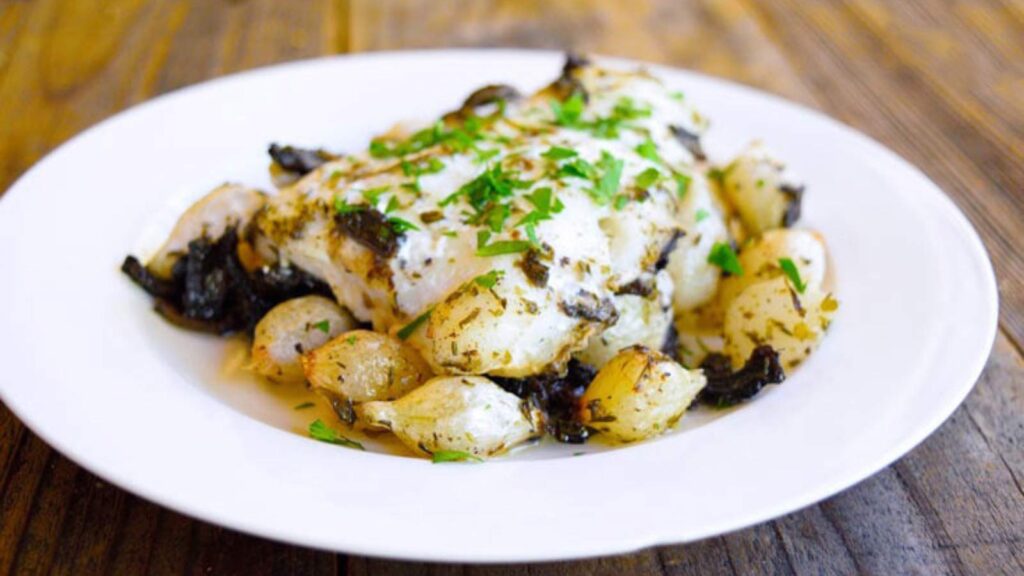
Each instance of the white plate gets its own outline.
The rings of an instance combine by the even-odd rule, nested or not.
[[[571,458],[572,448],[546,446],[482,465],[449,465],[339,448],[283,431],[307,423],[315,416],[267,399],[267,386],[240,382],[232,345],[172,328],[150,311],[149,299],[117,271],[124,254],[152,248],[186,203],[226,178],[267,185],[265,146],[273,141],[353,151],[397,119],[428,117],[451,108],[473,89],[487,82],[510,82],[529,90],[557,75],[560,54],[514,51],[440,51],[331,58],[273,67],[204,83],[133,108],[76,137],[30,170],[0,201],[0,343],[2,399],[33,431],[81,465],[127,490],[192,516],[255,534],[327,549],[370,555],[450,561],[540,561],[624,552],[651,545],[694,540],[757,523],[818,501],[863,479],[908,451],[947,418],[972,387],[988,355],[996,330],[997,296],[990,262],[975,232],[950,201],[918,171],[875,142],[819,114],[744,87],[683,71],[652,66],[669,85],[683,90],[714,122],[707,146],[719,157],[728,157],[752,138],[763,137],[809,184],[802,225],[823,231],[831,248],[841,312],[822,348],[784,384],[719,417],[696,416],[676,434],[626,448]]]

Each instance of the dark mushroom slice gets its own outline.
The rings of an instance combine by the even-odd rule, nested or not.
[[[493,381],[507,391],[521,398],[527,399],[541,410],[545,415],[545,430],[559,442],[575,444],[585,443],[590,434],[590,430],[578,420],[580,400],[597,373],[595,368],[574,359],[570,361],[564,374],[550,373],[518,379],[491,377]]]
[[[515,88],[509,85],[500,84],[485,86],[475,91],[468,96],[460,108],[444,115],[443,120],[448,121],[461,121],[472,116],[476,116],[479,108],[502,101],[507,102],[514,102],[522,98],[522,94]]]
[[[685,236],[685,232],[681,229],[676,229],[663,246],[654,265],[654,271],[658,272],[665,269],[667,267],[669,260],[679,241],[681,239]]]
[[[554,97],[563,101],[569,98],[574,94],[579,94],[585,103],[589,101],[589,96],[584,86],[577,76],[578,72],[592,63],[586,56],[572,52],[568,52],[559,78],[544,89]]]
[[[694,133],[681,126],[675,125],[670,125],[670,130],[678,142],[691,153],[696,160],[705,161],[707,157],[701,143],[699,134]]]
[[[277,265],[265,267],[249,273],[238,258],[238,235],[235,228],[230,228],[216,241],[203,237],[190,241],[187,251],[174,264],[170,278],[160,278],[147,269],[134,256],[127,256],[121,270],[147,292],[156,298],[155,310],[171,322],[191,330],[223,334],[242,330],[251,331],[267,311],[280,302],[308,294],[330,295],[330,288],[299,268]]]
[[[311,172],[325,163],[340,158],[340,156],[322,149],[308,149],[287,145],[282,146],[274,143],[269,146],[268,152],[274,163],[283,171],[296,176],[303,176]]]
[[[730,359],[725,355],[718,353],[709,354],[700,365],[707,379],[707,384],[697,397],[698,402],[717,407],[731,406],[751,398],[761,391],[768,384],[779,384],[785,380],[785,373],[779,361],[779,354],[770,345],[760,345],[753,350],[742,368],[734,372]]]
[[[600,298],[591,292],[580,289],[574,298],[560,301],[559,306],[562,312],[571,318],[579,318],[608,325],[614,324],[618,319],[618,312],[612,300],[608,298]]]
[[[341,233],[369,249],[379,257],[390,258],[396,253],[404,234],[396,231],[389,218],[379,211],[367,205],[354,207],[351,211],[335,214],[336,229]]]
[[[785,227],[791,227],[800,218],[801,212],[802,200],[805,190],[805,186],[801,184],[799,185],[785,183],[779,186],[780,192],[787,196],[787,203],[785,212],[784,212],[782,225]]]

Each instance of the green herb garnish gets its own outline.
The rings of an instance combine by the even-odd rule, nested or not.
[[[607,204],[614,196],[618,192],[624,163],[621,159],[617,159],[606,151],[602,151],[601,159],[597,162],[597,166],[601,173],[600,177],[596,182],[594,189],[587,191],[598,204]]]
[[[406,340],[421,326],[428,320],[433,311],[433,307],[431,307],[402,328],[397,333],[398,338],[401,340]]]
[[[635,185],[639,188],[644,189],[648,189],[660,180],[662,176],[658,170],[654,168],[648,168],[638,175],[635,180]]]
[[[652,111],[649,107],[643,108],[636,105],[632,98],[623,96],[617,101],[613,109],[613,117],[621,121],[625,121],[651,117]]]
[[[485,274],[476,277],[473,281],[478,285],[484,288],[489,289],[493,288],[496,284],[505,274],[504,270],[493,270]]]
[[[445,167],[444,163],[434,156],[424,161],[416,163],[406,161],[402,161],[401,166],[403,173],[407,176],[417,177],[426,174],[433,174],[442,171]]]
[[[786,276],[793,285],[797,292],[803,294],[806,289],[806,285],[802,280],[798,269],[792,259],[788,258],[780,258],[778,262],[780,267]]]
[[[481,458],[467,452],[451,450],[439,450],[432,453],[432,463],[463,462],[484,462]]]
[[[535,226],[542,221],[551,219],[553,214],[560,213],[564,208],[564,204],[558,199],[553,197],[553,190],[549,187],[541,187],[531,193],[524,196],[534,207],[534,210],[525,215],[515,226],[526,226],[531,238],[535,235]]]
[[[649,136],[644,142],[638,145],[635,149],[637,154],[653,162],[659,163],[663,162],[659,154],[657,146]]]
[[[689,175],[683,174],[675,174],[674,178],[677,184],[677,195],[679,199],[684,199],[689,189],[691,178]]]
[[[557,161],[574,157],[578,155],[576,151],[568,148],[556,146],[552,146],[548,150],[541,154],[541,156],[547,159]]]
[[[363,197],[370,205],[375,206],[382,195],[390,190],[390,186],[381,186],[361,192]]]
[[[695,216],[695,222],[700,223],[711,215],[705,208],[701,208],[696,211]]]
[[[360,450],[365,450],[363,445],[342,435],[327,425],[322,420],[317,419],[308,427],[308,432],[311,437],[319,441],[343,446]]]
[[[395,234],[401,234],[407,231],[414,230],[419,232],[420,228],[414,224],[406,220],[396,217],[389,217],[387,220]]]
[[[293,410],[303,410],[311,408],[315,406],[315,402],[307,401],[294,406]]]
[[[486,257],[491,257],[501,255],[510,254],[528,251],[532,247],[532,243],[528,241],[512,240],[508,241],[499,241],[482,246],[478,246],[476,253],[477,256]]]
[[[329,320],[325,319],[312,325],[314,328],[319,330],[326,334],[329,333],[330,325]]]
[[[364,204],[349,204],[345,199],[340,196],[334,196],[334,208],[337,214],[346,214],[367,209],[369,207]]]
[[[585,104],[582,95],[576,92],[563,102],[552,100],[550,106],[555,118],[555,123],[562,126],[575,126],[578,122],[583,111]]]
[[[713,246],[708,256],[708,262],[717,266],[727,273],[739,276],[744,273],[737,256],[731,245],[724,242],[716,242]]]
[[[556,177],[560,178],[565,177],[573,177],[590,180],[596,176],[596,170],[591,163],[581,158],[576,158],[573,160],[561,165],[556,173]]]

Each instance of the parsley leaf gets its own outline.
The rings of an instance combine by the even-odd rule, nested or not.
[[[334,209],[339,214],[345,214],[367,209],[369,207],[364,204],[349,204],[345,199],[340,196],[334,196]]]
[[[613,206],[616,211],[621,211],[626,205],[630,199],[627,195],[619,195],[615,197]]]
[[[402,161],[401,166],[403,173],[407,176],[418,176],[426,174],[435,174],[445,169],[445,164],[435,157],[431,157],[425,161],[415,163],[406,161]]]
[[[566,177],[573,177],[590,180],[596,176],[596,170],[592,164],[582,158],[577,158],[560,166],[556,174],[557,178]]]
[[[689,175],[683,174],[675,174],[674,178],[677,184],[677,195],[679,199],[684,199],[689,189],[691,178]]]
[[[293,410],[303,410],[314,407],[316,403],[309,401],[307,401],[294,406]]]
[[[429,127],[416,132],[409,139],[402,141],[396,141],[377,139],[370,143],[369,151],[372,157],[377,158],[402,157],[442,144],[446,144],[459,151],[473,147],[475,141],[481,138],[479,121],[471,122],[467,120],[461,127],[448,129],[440,121]]]
[[[547,159],[557,161],[574,157],[578,155],[576,151],[568,148],[556,146],[552,146],[548,150],[541,154],[541,156]]]
[[[644,142],[635,147],[637,154],[653,162],[659,163],[663,162],[659,154],[657,146],[649,136]]]
[[[487,257],[524,252],[529,250],[532,246],[531,242],[527,241],[513,240],[507,241],[498,241],[490,244],[479,246],[476,252],[476,256]]]
[[[439,450],[432,453],[432,463],[464,462],[467,461],[474,462],[484,462],[481,458],[467,452],[451,450]]]
[[[529,181],[518,180],[515,173],[505,173],[500,164],[495,164],[448,196],[438,204],[443,207],[453,203],[460,198],[465,196],[470,204],[478,213],[482,213],[492,203],[499,199],[511,196],[514,189],[521,189],[530,187],[533,183]]]
[[[387,220],[395,234],[401,234],[407,231],[412,230],[418,231],[421,229],[414,224],[406,220],[396,217],[389,217]]]
[[[592,190],[588,191],[595,201],[601,204],[607,204],[614,196],[618,192],[624,163],[621,159],[617,159],[606,151],[602,151],[601,159],[598,161],[597,166],[601,171],[600,178],[596,181],[596,185]]]
[[[563,103],[552,99],[550,106],[555,118],[555,123],[562,126],[575,126],[578,122],[583,111],[585,104],[582,96],[579,92],[575,92],[567,99]]]
[[[700,223],[711,215],[705,208],[701,208],[696,211],[695,216],[695,222]]]
[[[732,247],[728,243],[722,242],[716,242],[713,246],[706,261],[717,266],[727,273],[739,276],[744,274],[744,272],[736,254]]]
[[[370,205],[375,206],[382,195],[390,190],[390,186],[381,186],[361,192],[363,197]]]
[[[661,179],[661,174],[656,168],[648,168],[638,175],[635,180],[635,185],[639,188],[646,189],[651,187]]]
[[[624,96],[618,99],[613,109],[613,117],[619,120],[632,120],[651,117],[653,111],[648,107],[644,108],[638,107],[632,98]]]
[[[802,280],[798,269],[792,259],[788,258],[780,258],[778,262],[780,267],[786,276],[793,285],[797,292],[803,294],[806,289],[806,285]]]
[[[330,332],[330,324],[329,320],[325,319],[312,325],[312,327],[321,331],[326,334]]]
[[[492,270],[492,271],[474,278],[473,282],[482,287],[488,289],[493,288],[500,279],[504,276],[505,272],[504,270]]]
[[[327,425],[322,420],[317,419],[308,427],[308,432],[311,437],[319,441],[361,450],[365,450],[363,445],[342,435]]]
[[[421,326],[428,320],[433,311],[433,307],[431,307],[406,325],[397,332],[397,335],[400,340],[406,340]]]

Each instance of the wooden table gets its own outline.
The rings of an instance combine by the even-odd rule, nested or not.
[[[1020,0],[849,2],[839,0],[549,1],[195,0],[0,0],[0,191],[49,150],[93,123],[157,94],[220,75],[271,63],[332,53],[445,46],[520,46],[574,49],[646,59],[728,77],[815,107],[875,137],[920,167],[954,198],[983,236],[995,264],[1002,298],[1000,332],[985,372],[965,404],[921,446],[876,476],[818,505],[750,529],[690,545],[662,547],[630,555],[573,563],[487,567],[431,566],[323,553],[250,537],[193,520],[144,501],[100,481],[48,447],[0,405],[0,572],[90,574],[120,573],[369,574],[667,574],[1024,573],[1024,213],[1024,4]]]

